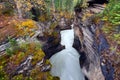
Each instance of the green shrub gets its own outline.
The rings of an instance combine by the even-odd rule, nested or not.
[[[10,45],[10,47],[6,49],[6,54],[10,56],[12,56],[14,53],[15,55],[15,53],[18,49],[18,45],[16,40],[14,39],[8,38]]]
[[[120,0],[110,0],[110,1],[106,8],[103,12],[103,17],[104,15],[103,20],[108,21],[114,25],[120,25]]]

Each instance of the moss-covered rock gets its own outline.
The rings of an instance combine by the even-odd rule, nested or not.
[[[23,80],[21,79],[28,80],[54,80],[54,78],[54,77],[50,75],[49,71],[51,67],[51,65],[49,61],[44,59],[45,55],[41,48],[40,43],[32,42],[25,42],[20,44],[19,45],[18,43],[17,48],[16,47],[16,45],[13,45],[9,47],[15,48],[16,50],[12,49],[11,51],[13,50],[14,52],[15,53],[11,55],[7,55],[7,54],[1,57],[0,58],[0,62],[1,60],[0,65],[1,65],[0,68],[0,79],[3,80],[10,80],[8,79],[17,80]],[[50,68],[47,68],[48,67]],[[56,77],[55,79],[56,80]]]

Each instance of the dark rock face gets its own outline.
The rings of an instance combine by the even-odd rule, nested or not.
[[[105,80],[115,80],[113,79],[114,77],[114,69],[112,65],[112,61],[109,59],[108,59],[105,57],[106,53],[109,54],[111,53],[108,53],[109,48],[110,46],[107,41],[105,37],[102,33],[101,31],[100,34],[98,36],[99,43],[98,46],[97,50],[98,48],[98,52],[100,55],[100,64],[101,62],[100,66],[101,64],[101,69],[104,76],[105,76]]]
[[[21,63],[15,70],[13,73],[12,72],[10,76],[11,78],[19,74],[24,74],[22,75],[26,76],[30,75],[29,72],[32,68],[31,59],[32,61],[32,56],[30,55],[26,58],[27,59],[22,62]]]
[[[78,29],[74,29],[76,34],[75,35],[80,38],[77,39],[81,42],[79,42],[75,41],[76,44],[77,42],[77,46],[75,47],[80,54],[81,55],[80,58],[80,63],[82,70],[86,77],[90,80],[113,80],[113,76],[114,70],[109,61],[107,61],[107,62],[103,64],[105,58],[103,57],[101,57],[103,52],[104,51],[108,49],[109,49],[109,44],[108,44],[106,39],[105,38],[105,37],[100,30],[100,29],[102,25],[101,23],[97,23],[97,25],[94,21],[93,23],[94,15],[90,17],[89,16],[86,20],[82,21],[82,17],[81,15],[83,14],[82,10],[76,7],[75,10],[76,15],[74,16],[76,17],[74,21],[74,26],[79,28],[80,28],[79,32]],[[86,10],[90,10],[94,9],[98,10],[98,13],[100,8],[100,11],[104,9],[101,4],[108,3],[108,0],[91,0],[87,3],[89,3],[89,8]],[[98,7],[93,6],[94,4],[98,4],[96,6]],[[78,43],[82,44],[83,45],[78,45]],[[81,50],[79,49],[84,48]],[[94,14],[95,14],[95,13],[91,13]],[[78,35],[81,34],[83,35]],[[92,11],[94,12],[94,10]],[[77,26],[76,25],[77,23]],[[79,47],[80,46],[82,47]]]
[[[60,34],[60,28],[61,27],[57,26],[54,31],[55,32],[57,36],[52,35],[44,36],[46,35],[41,36],[37,36],[38,40],[44,42],[42,46],[42,50],[44,51],[45,55],[45,59],[49,59],[51,56],[65,48],[65,47],[60,44],[61,39]]]
[[[97,53],[97,49],[93,47],[93,43],[95,42],[95,37],[94,39],[95,35],[94,35],[90,32],[89,28],[85,27],[81,27],[83,31],[83,46],[84,44],[83,48],[83,52],[81,52],[80,62],[83,72],[88,78],[90,80],[100,80],[98,79],[103,80],[104,80],[104,78],[101,71],[100,62],[99,54]]]
[[[86,54],[84,52],[80,52],[80,56],[81,55],[79,59],[80,60],[80,64],[81,68],[85,67],[86,70],[89,71],[89,67],[90,63],[88,59]]]
[[[89,18],[86,20],[82,22],[79,22],[81,18],[80,18],[76,16],[78,20],[74,20],[76,21],[75,23],[75,27],[79,27],[78,28],[78,29],[74,29],[76,34],[75,34],[78,38],[79,36],[79,40],[82,45],[81,44],[81,48],[79,48],[81,50],[78,50],[78,48],[77,49],[79,52],[81,56],[80,57],[80,63],[82,70],[86,77],[90,80],[105,80],[101,70],[100,61],[100,56],[98,52],[97,53],[98,44],[97,43],[96,40],[96,26],[94,26],[92,20],[90,20],[94,17]],[[97,46],[94,46],[94,42],[96,44],[97,44],[97,45]],[[80,14],[83,12],[78,13],[80,12],[75,12]],[[77,30],[79,29],[80,27],[80,29],[78,32]],[[77,13],[76,15],[78,15]],[[82,47],[82,51],[81,49]],[[76,25],[77,23],[77,26]]]
[[[76,32],[78,33],[74,36],[77,36],[74,41],[74,43],[73,47],[76,48],[76,49],[79,53],[81,55],[79,61],[80,59],[80,65],[82,69],[82,70],[86,77],[90,80],[113,80],[114,74],[114,68],[113,68],[111,63],[103,57],[102,56],[103,51],[107,51],[109,49],[109,45],[105,37],[102,33],[100,29],[101,27],[101,25],[97,25],[93,23],[89,22],[89,19],[88,22],[88,26],[87,24],[83,26],[84,25],[76,26],[77,27],[81,28],[81,30],[80,31],[76,31],[79,29],[74,29],[76,34]],[[79,24],[83,24],[85,23],[81,23]],[[80,34],[82,33],[82,35],[78,35]],[[81,51],[82,46],[83,48]],[[81,39],[82,37],[82,41]],[[81,45],[82,44],[84,45]]]
[[[90,0],[92,1],[88,1],[90,7],[91,6],[94,4],[101,4],[108,3],[110,1],[108,0]]]
[[[45,55],[45,59],[49,59],[51,56],[60,51],[65,48],[63,47],[65,46],[62,46],[59,42],[57,43],[52,42],[54,41],[54,37],[53,39],[52,37],[50,41],[50,37],[47,42],[47,43],[44,44],[42,48],[42,49],[45,53],[46,57]]]
[[[74,39],[73,47],[79,52],[80,56],[79,60],[80,62],[80,66],[81,68],[85,67],[87,71],[89,70],[89,66],[90,62],[88,60],[87,56],[84,51],[81,51],[81,47],[82,49],[81,45],[82,46],[80,41],[78,37],[76,36]],[[87,78],[87,77],[86,76],[86,78]]]
[[[114,80],[114,71],[115,71],[110,60],[108,60],[103,57],[100,58],[102,59],[100,59],[102,63],[101,62],[101,67],[103,75],[105,76],[105,80]]]
[[[31,11],[32,15],[34,15],[34,17],[32,17],[33,20],[38,21],[38,17],[40,16],[40,13],[38,9],[33,7],[32,7],[30,11]]]
[[[49,59],[51,56],[65,48],[65,47],[60,44],[61,39],[60,32],[62,30],[71,29],[71,25],[70,27],[71,23],[71,20],[65,19],[67,18],[62,17],[58,24],[54,27],[54,31],[50,31],[51,33],[49,36],[49,31],[50,29],[47,30],[48,32],[43,32],[43,34],[44,35],[40,36],[38,34],[37,39],[43,43],[42,45],[42,49],[45,53],[46,57],[45,55],[45,59]]]
[[[75,37],[74,40],[73,46],[80,54],[81,50],[80,52],[81,47],[81,44],[78,37]]]

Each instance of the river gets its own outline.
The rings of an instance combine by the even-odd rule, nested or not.
[[[51,73],[53,76],[57,76],[60,77],[60,80],[85,80],[84,77],[84,76],[81,70],[79,62],[79,58],[80,56],[78,52],[72,47],[74,40],[74,31],[73,29],[69,29],[67,30],[63,30],[60,32],[61,36],[61,45],[64,45],[65,47],[65,49],[61,50],[63,51],[58,52],[50,58],[50,61],[52,65]]]

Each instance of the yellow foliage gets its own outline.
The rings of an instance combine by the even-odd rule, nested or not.
[[[34,35],[34,33],[37,28],[36,23],[32,20],[28,20],[30,19],[23,21],[16,24],[15,29],[16,29],[18,33],[17,32],[18,36],[30,36]]]
[[[39,20],[43,22],[47,20],[47,15],[43,14],[45,15],[41,15],[39,18]]]
[[[39,50],[38,50],[34,52],[34,56],[32,62],[33,65],[37,63],[35,62],[42,60],[45,55],[43,51],[41,49]]]

